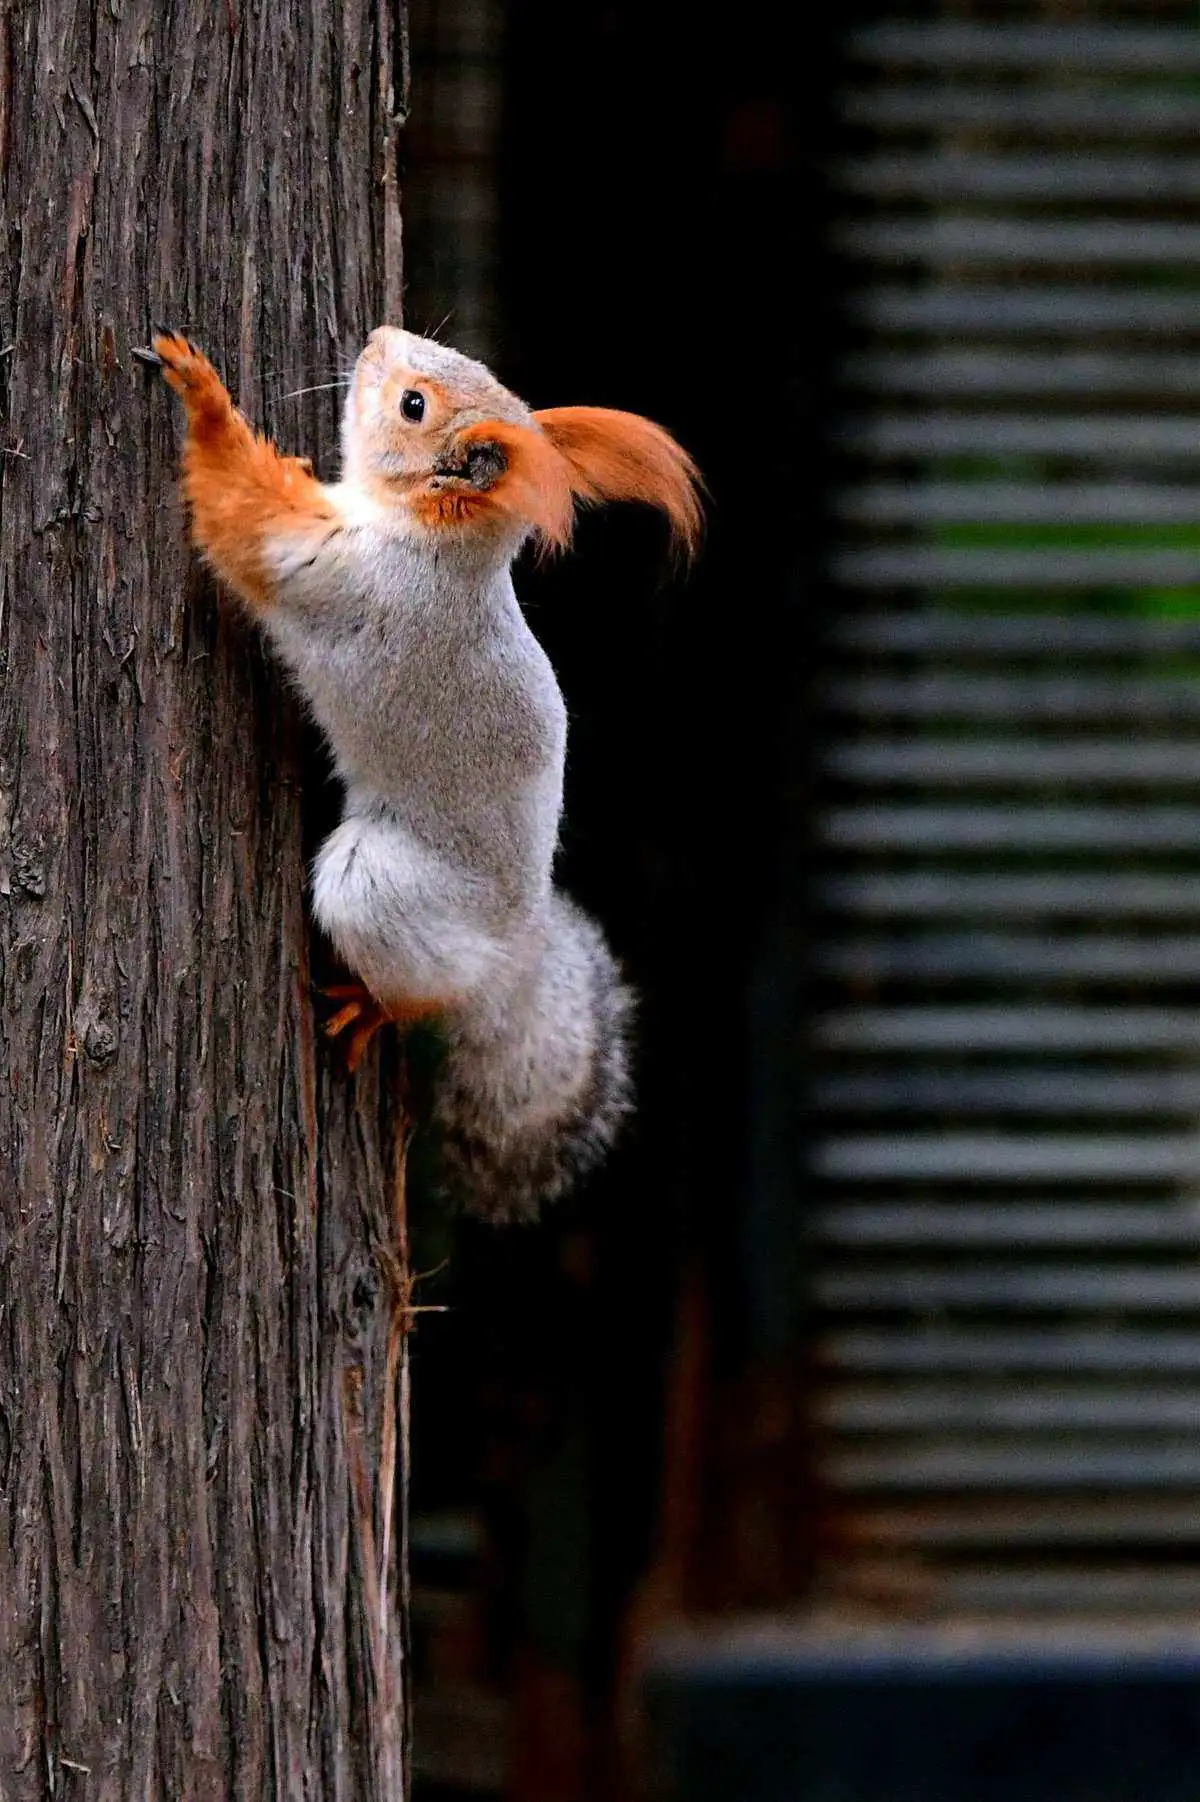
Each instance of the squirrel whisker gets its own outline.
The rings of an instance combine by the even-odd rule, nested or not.
[[[313,393],[346,388],[350,386],[353,378],[350,374],[336,380],[291,391],[280,396],[280,401],[299,397]]]

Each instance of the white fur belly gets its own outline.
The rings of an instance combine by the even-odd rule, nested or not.
[[[426,852],[401,826],[351,815],[328,837],[316,857],[313,875],[313,900],[315,915],[343,959],[379,1000],[439,1000],[451,1005],[481,991],[507,986],[514,969],[514,946],[487,926],[487,896],[473,879]]]

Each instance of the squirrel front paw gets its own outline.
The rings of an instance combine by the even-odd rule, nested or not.
[[[202,418],[226,418],[233,410],[233,403],[220,377],[206,355],[181,334],[161,332],[154,336],[151,346],[161,362],[165,381],[183,399],[192,423]]]

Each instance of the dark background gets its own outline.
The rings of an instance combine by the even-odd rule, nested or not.
[[[1054,1753],[1025,1760],[1027,1788],[1132,1795],[1165,1731],[1187,1770],[1193,1667],[1175,1666],[1177,1730],[1147,1705],[1155,1677],[1129,1625],[1192,1627],[1196,1560],[1193,1443],[1176,1410],[1195,1404],[1191,1145],[1170,1172],[1171,1119],[1192,1131],[1191,1029],[1160,1058],[1132,1050],[1124,1029],[1195,1008],[1193,952],[1162,937],[1168,903],[1188,933],[1195,850],[1166,831],[1196,750],[1178,677],[1195,659],[1194,450],[1187,357],[1199,342],[1194,0],[918,0],[902,10],[853,5],[827,24],[768,8],[707,23],[668,4],[591,9],[417,0],[408,185],[409,321],[481,355],[534,404],[606,403],[658,417],[695,453],[711,488],[709,540],[689,580],[671,577],[660,522],[620,508],[583,522],[573,556],[519,573],[524,600],[560,671],[574,719],[561,876],[602,919],[642,992],[640,1114],[620,1154],[593,1187],[526,1234],[450,1233],[427,1214],[429,1284],[452,1310],[421,1329],[417,1391],[418,1748],[435,1748],[420,1711],[459,1682],[442,1744],[486,1742],[467,1726],[463,1683],[487,1689],[501,1746],[488,1782],[525,1801],[636,1794],[635,1700],[660,1685],[660,1748],[675,1747],[677,1788],[793,1797],[799,1748],[821,1746],[822,1794],[973,1794],[998,1745],[1034,1748],[1053,1719]],[[918,1652],[931,1685],[954,1684],[958,1740],[914,1724],[895,1671]],[[1071,1671],[1107,1624],[1115,1650],[1091,1698],[1116,1737],[1080,1734]],[[1017,1690],[964,1659],[963,1630],[1021,1650]],[[457,1517],[459,1639],[422,1599],[448,1580]],[[876,1634],[896,1659],[875,1705],[859,1680]],[[1132,754],[1154,737],[1176,746],[1168,783]],[[845,1683],[832,1701],[824,1660],[840,1633]],[[749,1702],[770,1689],[779,1735]]]
[[[684,5],[561,6],[528,2],[510,8],[490,73],[497,102],[495,320],[488,361],[531,405],[604,404],[642,412],[666,425],[698,460],[709,490],[707,537],[693,571],[673,570],[662,521],[630,507],[582,518],[572,554],[518,570],[519,595],[558,670],[572,716],[560,880],[603,921],[639,992],[639,1116],[606,1171],[535,1229],[500,1232],[426,1217],[420,1264],[445,1264],[424,1293],[451,1310],[423,1327],[415,1346],[415,1509],[482,1508],[489,1674],[507,1688],[524,1661],[569,1672],[601,1711],[632,1590],[662,1545],[665,1380],[699,1316],[711,1394],[726,1393],[732,1434],[748,1431],[746,1373],[788,1356],[797,1301],[792,1282],[794,1213],[761,1205],[785,1176],[760,1165],[788,1158],[789,1104],[763,1075],[786,1048],[803,868],[806,657],[819,604],[811,569],[821,530],[821,421],[833,311],[817,156],[825,142],[830,50],[824,31],[787,7],[756,13],[753,30],[721,31]],[[715,1467],[675,1507],[683,1581],[703,1599],[801,1582],[806,1554],[791,1497],[787,1547],[724,1531],[730,1502]],[[436,51],[436,22],[414,18],[414,129],[409,158],[406,324],[431,330],[447,311],[463,246],[413,209],[440,145],[421,125],[422,81]],[[722,1465],[721,1432],[682,1456]],[[753,1482],[745,1444],[728,1461]],[[775,1429],[767,1457],[793,1457]],[[438,335],[457,344],[453,314]]]

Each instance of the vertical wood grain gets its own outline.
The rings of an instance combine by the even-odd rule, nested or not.
[[[316,1042],[309,989],[303,790],[312,741],[250,628],[188,556],[174,477],[179,425],[165,392],[129,356],[160,320],[195,334],[253,417],[329,475],[336,464],[336,393],[289,394],[331,380],[371,327],[399,307],[395,155],[405,56],[400,0],[171,0],[9,0],[0,20],[0,1013],[0,1799],[394,1798],[399,1678],[394,1671],[392,1719],[372,1680],[341,1412],[345,1372],[358,1372],[375,1435],[390,1308],[379,1250],[388,1235],[387,1116],[375,1063],[349,1083]]]

